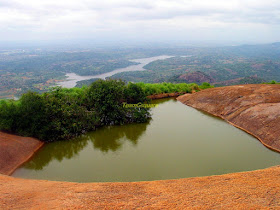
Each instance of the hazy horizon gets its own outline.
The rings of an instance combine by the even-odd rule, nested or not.
[[[270,43],[280,41],[279,36],[280,29],[279,24],[280,2],[275,0],[234,0],[230,1],[214,0],[210,1],[204,0],[195,1],[189,0],[175,0],[171,1],[161,0],[150,1],[146,0],[121,0],[117,1],[109,0],[100,1],[76,0],[27,0],[23,2],[19,0],[0,0],[0,43],[4,45],[20,43],[63,44],[82,44],[86,42],[99,45],[136,45],[158,43],[192,45],[216,45],[230,45]]]

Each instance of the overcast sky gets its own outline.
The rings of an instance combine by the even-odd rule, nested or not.
[[[102,41],[121,41],[125,40],[136,41],[194,41],[210,41],[250,43],[263,43],[280,41],[280,0],[0,0],[0,41],[29,40],[66,40],[89,39]]]

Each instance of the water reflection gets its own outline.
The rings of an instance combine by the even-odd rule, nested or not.
[[[28,162],[23,167],[27,169],[41,170],[51,162],[51,161],[56,160],[60,162],[64,159],[70,159],[77,155],[92,141],[93,149],[101,151],[104,153],[110,152],[115,152],[121,149],[125,141],[128,140],[134,145],[136,146],[139,138],[143,135],[146,129],[150,122],[146,123],[136,124],[131,124],[127,125],[106,127],[101,128],[95,131],[71,140],[66,141],[54,142],[47,144]]]
[[[94,149],[97,149],[101,151],[106,153],[109,151],[116,151],[120,149],[121,149],[124,140],[129,140],[133,145],[137,145],[138,141],[138,140],[142,135],[146,129],[149,123],[142,123],[140,124],[133,124],[122,126],[114,126],[101,128],[98,132],[93,132],[88,135],[89,139],[92,141]]]
[[[88,141],[84,138],[79,137],[79,138],[72,140],[55,142],[46,144],[31,160],[24,165],[24,167],[29,169],[42,170],[46,165],[47,167],[48,163],[54,160],[58,160],[60,162],[64,159],[70,159],[76,155],[78,155],[81,150],[88,145]]]

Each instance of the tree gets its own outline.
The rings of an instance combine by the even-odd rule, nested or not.
[[[87,96],[86,103],[89,109],[94,111],[101,125],[105,125],[120,124],[124,123],[125,119],[125,111],[122,105],[122,100],[124,96],[125,82],[118,80],[106,80],[108,81],[101,80],[95,81],[97,82],[92,83],[87,92]]]

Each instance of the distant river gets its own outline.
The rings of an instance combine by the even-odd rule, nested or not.
[[[158,60],[162,60],[173,57],[175,56],[172,56],[163,55],[161,56],[151,57],[147,58],[135,59],[129,61],[140,63],[140,64],[133,65],[123,68],[116,69],[110,72],[105,73],[97,75],[91,76],[81,76],[74,73],[68,73],[66,74],[67,78],[66,81],[65,81],[58,83],[58,85],[63,87],[70,88],[75,87],[78,81],[87,80],[97,78],[106,79],[104,78],[109,77],[115,74],[123,72],[136,71],[143,71],[145,70],[143,67],[148,64],[154,61]]]

